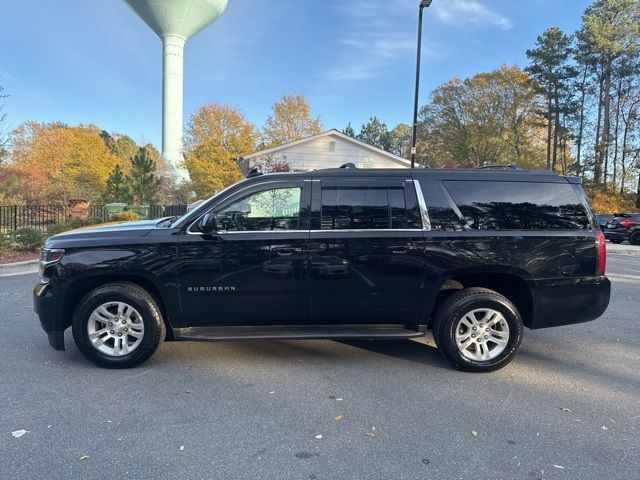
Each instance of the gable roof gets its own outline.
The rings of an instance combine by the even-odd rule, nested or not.
[[[386,157],[410,168],[410,161],[404,158],[382,149],[345,134],[336,129],[332,129],[321,133],[271,148],[262,150],[242,157],[237,160],[249,160],[253,158],[274,153],[287,148],[298,145],[325,137],[330,136],[336,137],[355,144],[362,148],[366,149],[375,153],[378,155]]]

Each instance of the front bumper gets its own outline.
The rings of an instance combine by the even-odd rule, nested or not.
[[[39,317],[41,325],[48,337],[51,347],[57,350],[64,351],[64,329],[60,317],[62,310],[57,297],[53,292],[53,286],[49,283],[37,283],[33,290],[33,307],[35,312]]]

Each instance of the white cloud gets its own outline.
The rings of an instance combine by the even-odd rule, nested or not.
[[[325,79],[338,82],[372,79],[383,74],[400,60],[409,61],[415,53],[418,0],[336,0],[334,6],[342,15],[346,33],[339,42],[344,48],[340,51],[336,65],[325,72]],[[511,20],[485,6],[478,0],[434,0],[427,13],[434,16],[441,23],[455,26],[470,25],[498,27],[505,30],[512,27]],[[429,47],[423,51],[426,56],[437,57],[441,55],[431,37]]]
[[[406,57],[410,58],[410,54],[415,51],[416,46],[415,31],[406,28],[409,21],[412,26],[411,13],[406,0],[355,0],[347,1],[341,0],[334,5],[342,15],[345,25],[345,35],[338,41],[341,47],[336,66],[325,71],[325,78],[336,82],[364,80],[374,78],[384,73],[399,59]]]
[[[479,25],[492,25],[506,30],[512,27],[512,23],[510,19],[490,9],[476,0],[435,0],[431,7],[436,17],[444,23],[451,25],[459,25],[465,23],[469,23]]]

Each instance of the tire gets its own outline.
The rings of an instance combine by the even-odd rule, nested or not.
[[[117,282],[98,287],[87,294],[77,307],[73,317],[72,330],[75,343],[82,354],[96,365],[107,368],[130,368],[141,364],[153,355],[165,337],[166,330],[161,311],[153,297],[145,290],[136,284],[127,282]]]
[[[615,238],[617,239],[609,239],[610,242],[615,244],[619,244],[622,243],[623,240],[621,239]]]
[[[434,317],[433,332],[438,349],[447,361],[460,370],[474,372],[491,372],[506,366],[515,356],[521,344],[524,330],[520,314],[512,302],[495,291],[483,288],[467,288],[452,294],[444,300],[437,310]],[[488,330],[485,322],[487,318],[492,322],[500,321]],[[459,347],[456,338],[463,343],[470,342],[466,348]],[[471,325],[475,327],[475,331],[471,330]],[[488,335],[477,335],[484,332]]]
[[[632,245],[640,245],[640,232],[635,232],[629,236],[629,243]]]

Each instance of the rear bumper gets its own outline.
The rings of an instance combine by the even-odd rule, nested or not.
[[[532,282],[531,288],[533,299],[533,316],[530,328],[535,329],[574,324],[595,320],[605,312],[609,304],[611,284],[607,277],[597,277],[562,279],[538,280]]]
[[[48,283],[37,283],[33,290],[33,306],[34,310],[39,317],[41,326],[47,335],[51,346],[53,349],[64,351],[64,328],[61,321],[60,316],[62,310],[57,297],[53,293],[53,287]]]

